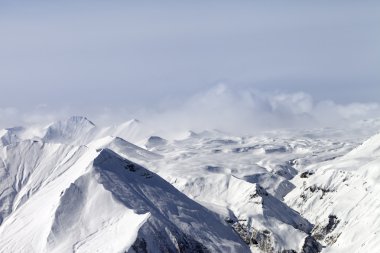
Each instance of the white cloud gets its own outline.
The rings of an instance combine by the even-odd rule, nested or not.
[[[369,117],[373,114],[377,114],[378,113],[380,109],[379,104],[375,103],[365,103],[367,104],[359,103],[353,103],[345,106],[339,105],[338,104],[337,109],[340,115],[346,119],[355,118]]]
[[[175,106],[159,113],[152,112],[146,112],[140,116],[143,120],[162,128],[177,130],[182,129],[202,130],[207,129],[216,129],[238,133],[250,133],[260,130],[265,130],[289,128],[309,128],[331,126],[343,126],[348,122],[380,116],[380,106],[375,103],[360,103],[340,104],[330,101],[315,101],[312,96],[303,92],[289,93],[267,93],[259,91],[251,90],[234,89],[224,84],[221,84],[211,89],[200,93],[187,99],[183,104]]]
[[[309,94],[303,92],[289,93],[276,92],[271,93],[248,89],[240,89],[224,84],[220,84],[210,89],[200,92],[179,102],[167,103],[159,109],[147,108],[142,108],[138,111],[131,112],[129,108],[105,108],[101,109],[95,108],[88,113],[74,108],[64,108],[52,111],[47,105],[40,105],[29,111],[22,111],[15,108],[0,108],[0,127],[8,127],[16,125],[27,125],[44,124],[73,115],[82,115],[86,116],[99,125],[112,125],[134,118],[138,118],[156,130],[163,130],[167,132],[172,132],[188,130],[193,130],[197,131],[215,129],[236,133],[253,133],[257,131],[290,128],[312,128],[330,126],[343,126],[348,123],[363,119],[380,117],[380,105],[376,103],[359,103],[341,104],[331,101],[317,101]]]

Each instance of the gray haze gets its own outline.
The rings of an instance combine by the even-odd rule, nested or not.
[[[41,1],[0,1],[0,119],[0,126],[51,119],[72,114],[79,114],[111,120],[121,120],[133,117],[171,117],[175,119],[199,114],[196,108],[199,96],[212,93],[222,83],[233,99],[202,104],[209,114],[200,116],[200,121],[221,111],[229,111],[209,125],[218,127],[230,117],[245,118],[244,124],[255,124],[257,115],[271,111],[268,123],[275,125],[284,119],[273,107],[272,97],[306,95],[309,105],[306,113],[315,114],[318,106],[327,104],[350,108],[354,105],[360,105],[359,115],[364,107],[376,116],[380,99],[380,1],[342,1],[180,1]],[[250,94],[246,104],[236,106],[236,101],[241,101],[241,94]],[[290,103],[297,112],[300,105],[286,99],[283,103]],[[263,104],[267,104],[271,108],[259,111]]]

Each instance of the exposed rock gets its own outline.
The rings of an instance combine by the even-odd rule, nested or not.
[[[260,250],[266,253],[274,252],[274,250],[273,239],[270,231],[268,230],[259,231],[255,229],[253,229],[252,232],[251,240],[252,244],[256,245]]]
[[[242,224],[238,222],[237,222],[232,225],[233,228],[239,235],[247,245],[251,245],[258,248],[263,252],[267,253],[271,253],[274,252],[274,244],[272,234],[269,230],[264,230],[260,231],[254,228],[250,228],[250,229],[244,224]],[[291,252],[293,251],[289,251],[287,252]]]
[[[147,248],[147,244],[145,240],[140,238],[137,238],[135,242],[132,246],[132,249],[137,253],[148,253]]]
[[[225,220],[226,223],[233,224],[234,222],[234,220],[229,217],[226,217]]]
[[[312,236],[309,236],[305,238],[305,241],[302,249],[302,253],[317,253],[321,252],[322,248],[321,244]]]
[[[303,178],[308,178],[315,173],[311,171],[307,171],[302,173],[301,173],[300,177]]]
[[[307,187],[304,192],[299,196],[305,201],[309,198],[310,198],[310,193],[316,193],[321,192],[320,200],[321,199],[323,199],[326,194],[332,192],[334,192],[334,190],[314,185],[310,185],[312,186]]]
[[[340,222],[340,221],[336,215],[330,215],[329,214],[328,219],[327,223],[321,223],[315,226],[315,227],[312,232],[313,236],[318,240],[321,241],[325,240],[324,241],[327,245],[331,245],[334,244],[340,235],[341,234],[332,235],[328,235],[330,234],[334,231]]]
[[[235,231],[242,239],[246,244],[250,245],[251,243],[251,237],[248,227],[244,224],[238,223],[240,222],[235,222],[232,226]],[[252,244],[256,244],[254,243],[252,243]]]
[[[254,193],[250,194],[250,199],[252,199],[260,197],[269,196],[268,192],[262,187],[260,185],[256,184],[256,191]]]

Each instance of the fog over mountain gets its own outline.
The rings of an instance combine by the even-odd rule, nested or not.
[[[380,1],[244,1],[135,1],[103,0],[31,1],[0,1],[0,253],[250,253],[375,253],[380,252],[380,158]]]
[[[165,101],[158,106],[141,107],[134,109],[105,107],[95,111],[89,111],[73,107],[65,107],[58,110],[53,110],[47,106],[41,106],[35,109],[25,111],[14,108],[5,108],[0,111],[3,128],[18,124],[25,125],[43,125],[55,120],[63,119],[75,114],[86,115],[103,126],[121,123],[132,118],[138,119],[146,124],[161,130],[174,131],[180,131],[193,130],[198,131],[216,129],[238,134],[250,134],[260,131],[284,129],[296,129],[330,127],[344,127],[348,124],[363,120],[380,117],[380,104],[373,102],[360,103],[356,102],[340,104],[330,100],[317,100],[309,94],[302,92],[291,93],[277,92],[266,92],[250,89],[239,89],[231,85],[219,84],[212,88],[185,98],[180,101],[170,100]]]

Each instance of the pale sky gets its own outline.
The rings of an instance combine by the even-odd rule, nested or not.
[[[41,108],[52,111],[70,107],[71,113],[80,114],[93,113],[97,110],[134,110],[144,108],[148,110],[170,104],[178,104],[190,97],[208,90],[220,83],[226,83],[230,88],[253,90],[268,93],[276,92],[287,93],[303,92],[309,94],[315,101],[328,100],[344,104],[356,102],[367,103],[371,102],[380,103],[380,1],[177,1],[0,1],[0,86],[2,93],[0,111],[12,108],[21,112]]]

